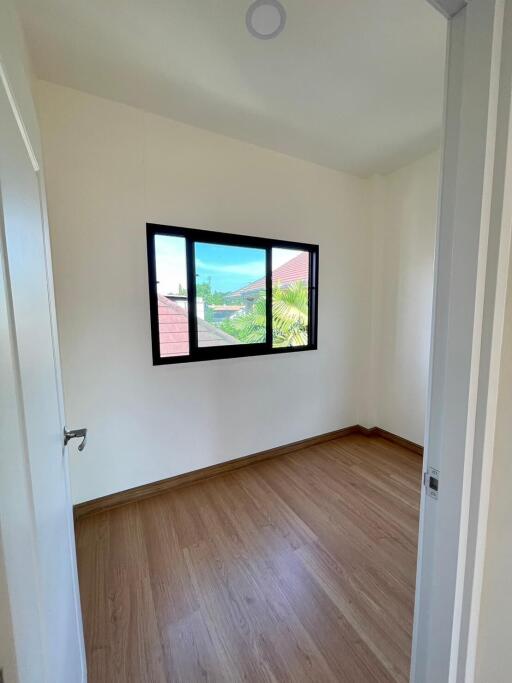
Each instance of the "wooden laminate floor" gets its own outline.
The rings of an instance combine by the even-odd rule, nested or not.
[[[412,626],[421,464],[420,457],[386,440],[356,435],[345,437],[254,465],[206,481],[77,521],[78,563],[90,683],[194,682],[199,681],[387,682],[408,680]]]

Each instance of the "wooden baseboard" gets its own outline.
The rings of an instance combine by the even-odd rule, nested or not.
[[[358,424],[348,427],[298,441],[203,468],[187,473],[143,485],[78,504],[74,506],[74,516],[75,520],[90,514],[100,512],[156,495],[165,491],[184,486],[203,480],[258,462],[289,453],[324,442],[360,432]]]
[[[384,438],[421,455],[423,454],[423,448],[417,444],[378,427],[368,428],[357,425],[348,427],[298,441],[203,468],[187,473],[150,483],[81,503],[74,506],[74,515],[75,521],[86,516],[112,509],[200,481],[259,462],[306,448],[335,439],[355,434],[360,434],[370,437],[379,437]]]
[[[369,437],[378,437],[386,439],[422,456],[424,451],[423,446],[383,429],[379,427],[366,428],[366,427],[359,426],[360,433]]]

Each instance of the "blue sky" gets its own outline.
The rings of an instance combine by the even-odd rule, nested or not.
[[[206,283],[211,276],[212,290],[222,292],[230,292],[258,279],[265,276],[265,251],[258,249],[197,243],[195,252],[197,283]]]

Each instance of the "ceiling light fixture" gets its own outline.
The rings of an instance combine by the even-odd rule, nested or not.
[[[286,21],[286,12],[282,4],[277,0],[255,0],[248,8],[246,16],[246,23],[248,31],[255,37],[259,39],[268,40],[276,37],[284,28]]]

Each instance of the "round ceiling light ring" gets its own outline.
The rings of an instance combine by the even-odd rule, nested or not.
[[[281,33],[284,28],[286,21],[286,12],[283,6],[279,0],[255,0],[249,7],[246,14],[246,25],[250,34],[259,39],[266,40],[272,39]],[[267,33],[259,31],[256,27],[254,21],[255,15],[260,9],[267,7],[277,11],[278,15],[278,22],[275,29]]]

